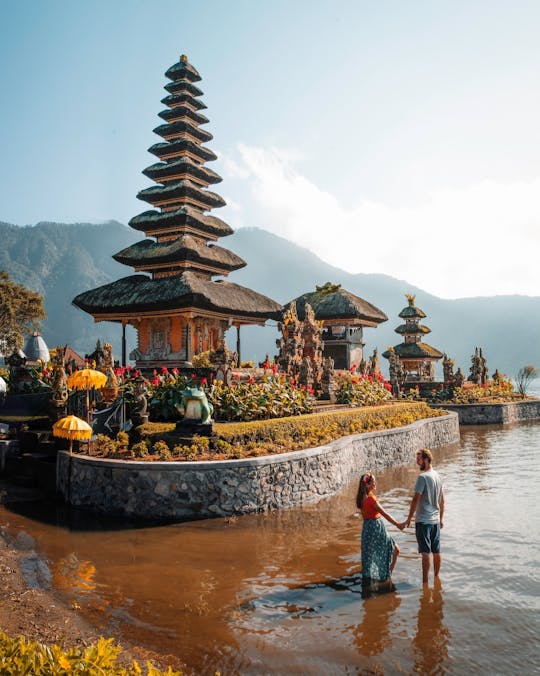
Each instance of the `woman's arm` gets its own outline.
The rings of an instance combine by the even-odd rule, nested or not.
[[[392,524],[397,527],[399,528],[401,524],[398,523],[389,513],[384,510],[376,498],[373,498],[375,508],[382,516]]]

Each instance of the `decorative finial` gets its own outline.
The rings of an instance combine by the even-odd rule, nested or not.
[[[180,61],[183,63],[187,64],[188,62],[188,57],[184,54],[183,53],[180,57]]]
[[[316,292],[320,294],[327,294],[336,292],[341,288],[341,284],[334,284],[330,282],[326,282],[324,285],[320,286],[316,285]]]
[[[409,294],[405,294],[406,297],[408,301],[410,307],[413,307],[414,305],[415,299],[415,295]]]

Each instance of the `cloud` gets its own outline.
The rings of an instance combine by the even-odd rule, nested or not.
[[[360,199],[350,208],[343,207],[335,196],[319,187],[299,172],[295,166],[299,158],[295,151],[239,145],[237,159],[230,161],[237,174],[249,187],[253,223],[308,248],[328,262],[353,273],[385,273],[407,281],[441,297],[452,298],[483,295],[516,294],[540,295],[540,276],[536,271],[536,262],[540,257],[540,177],[528,182],[498,183],[488,179],[464,189],[443,188],[426,194],[424,199],[412,207],[398,208],[374,200]]]

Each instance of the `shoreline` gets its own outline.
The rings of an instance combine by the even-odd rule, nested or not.
[[[173,656],[163,656],[130,643],[124,639],[119,632],[112,631],[107,627],[98,627],[80,613],[75,602],[70,604],[62,592],[55,588],[50,581],[47,563],[36,549],[32,536],[21,530],[15,537],[8,524],[2,523],[0,527],[0,587],[2,591],[0,598],[0,631],[12,638],[22,636],[28,641],[35,641],[48,645],[58,645],[63,649],[76,648],[83,649],[95,643],[101,637],[114,639],[114,643],[122,648],[118,661],[119,665],[130,666],[135,659],[143,668],[149,660],[154,667],[165,670],[170,666],[187,674],[186,666]],[[0,480],[0,500],[4,503],[7,494],[12,501],[19,499],[28,501],[29,489],[18,489],[5,480]],[[36,500],[40,499],[39,492],[31,491]]]

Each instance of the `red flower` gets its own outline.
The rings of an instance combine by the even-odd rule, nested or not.
[[[161,369],[161,373],[164,374],[168,374],[168,368],[165,366],[164,365]]]
[[[390,383],[385,383],[384,386],[387,391],[392,391],[392,387]],[[401,390],[403,391],[404,389],[402,386]]]
[[[251,375],[250,378],[248,380],[249,383],[254,383],[255,381],[253,377]]]
[[[272,366],[272,371],[274,375],[277,373],[278,368],[277,364],[274,363]]]
[[[157,386],[160,384],[160,381],[158,377],[156,376],[154,376],[154,377],[151,382],[152,382],[152,385]]]
[[[201,379],[200,383],[202,386],[206,385],[208,381],[206,377],[205,377]]]
[[[232,376],[232,378],[236,380],[237,379],[239,378],[239,374],[237,373],[233,373]]]
[[[173,375],[175,375],[175,376],[179,374],[179,372],[178,368],[174,367],[172,370]]]

